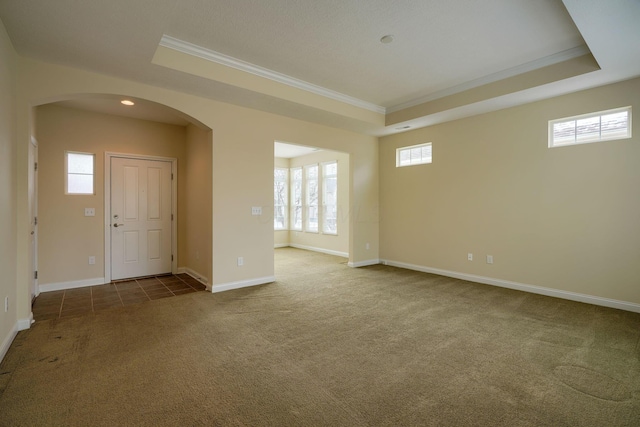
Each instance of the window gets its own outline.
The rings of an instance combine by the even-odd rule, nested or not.
[[[337,234],[337,162],[331,162],[322,164],[322,199],[323,209],[322,216],[323,232],[329,234]]]
[[[396,167],[401,167],[422,164],[427,164],[432,163],[432,143],[427,143],[406,147],[401,147],[396,150]]]
[[[65,194],[71,194],[94,195],[94,155],[92,154],[73,152],[67,151],[65,154],[65,175],[66,179],[65,186]]]
[[[306,216],[305,231],[314,232],[318,231],[318,174],[318,165],[305,166],[305,177],[306,181],[305,194],[305,206]]]
[[[288,169],[284,168],[274,168],[274,230],[284,230],[288,229]]]
[[[291,169],[291,230],[302,231],[302,210],[303,205],[302,168],[298,167]]]
[[[625,107],[616,109],[549,121],[549,139],[548,146],[551,148],[564,146],[610,140],[623,139],[631,137],[631,107]]]

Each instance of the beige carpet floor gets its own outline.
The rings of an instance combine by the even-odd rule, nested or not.
[[[385,266],[350,269],[342,258],[287,248],[276,250],[276,283],[217,294],[199,292],[76,317],[38,322],[30,329],[19,333],[0,367],[0,426],[640,426],[640,315]]]

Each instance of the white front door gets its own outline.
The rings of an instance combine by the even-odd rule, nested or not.
[[[171,255],[172,242],[171,219],[172,194],[171,189],[171,162],[111,157],[111,164],[111,276],[111,280],[170,273],[172,264]]]

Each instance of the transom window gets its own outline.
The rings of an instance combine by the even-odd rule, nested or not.
[[[548,145],[550,148],[603,141],[631,138],[631,107],[625,107],[609,110],[576,116],[553,120],[549,121],[549,140]]]
[[[396,151],[396,167],[400,167],[432,163],[432,143],[425,143],[423,144],[398,148]]]

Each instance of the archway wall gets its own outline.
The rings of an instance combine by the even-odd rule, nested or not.
[[[350,153],[350,264],[355,266],[378,262],[378,142],[377,138],[224,103],[188,94],[72,68],[21,58],[18,65],[17,118],[18,154],[17,200],[18,230],[18,279],[20,318],[29,317],[28,284],[28,253],[27,249],[29,224],[27,196],[28,172],[28,145],[33,129],[32,109],[36,106],[83,94],[121,94],[145,99],[163,104],[186,114],[212,130],[212,276],[209,280],[213,287],[232,287],[238,284],[259,283],[273,277],[273,232],[272,207],[273,141],[280,140]],[[263,216],[251,216],[251,206],[263,206]],[[243,257],[245,265],[237,266],[237,257]]]

